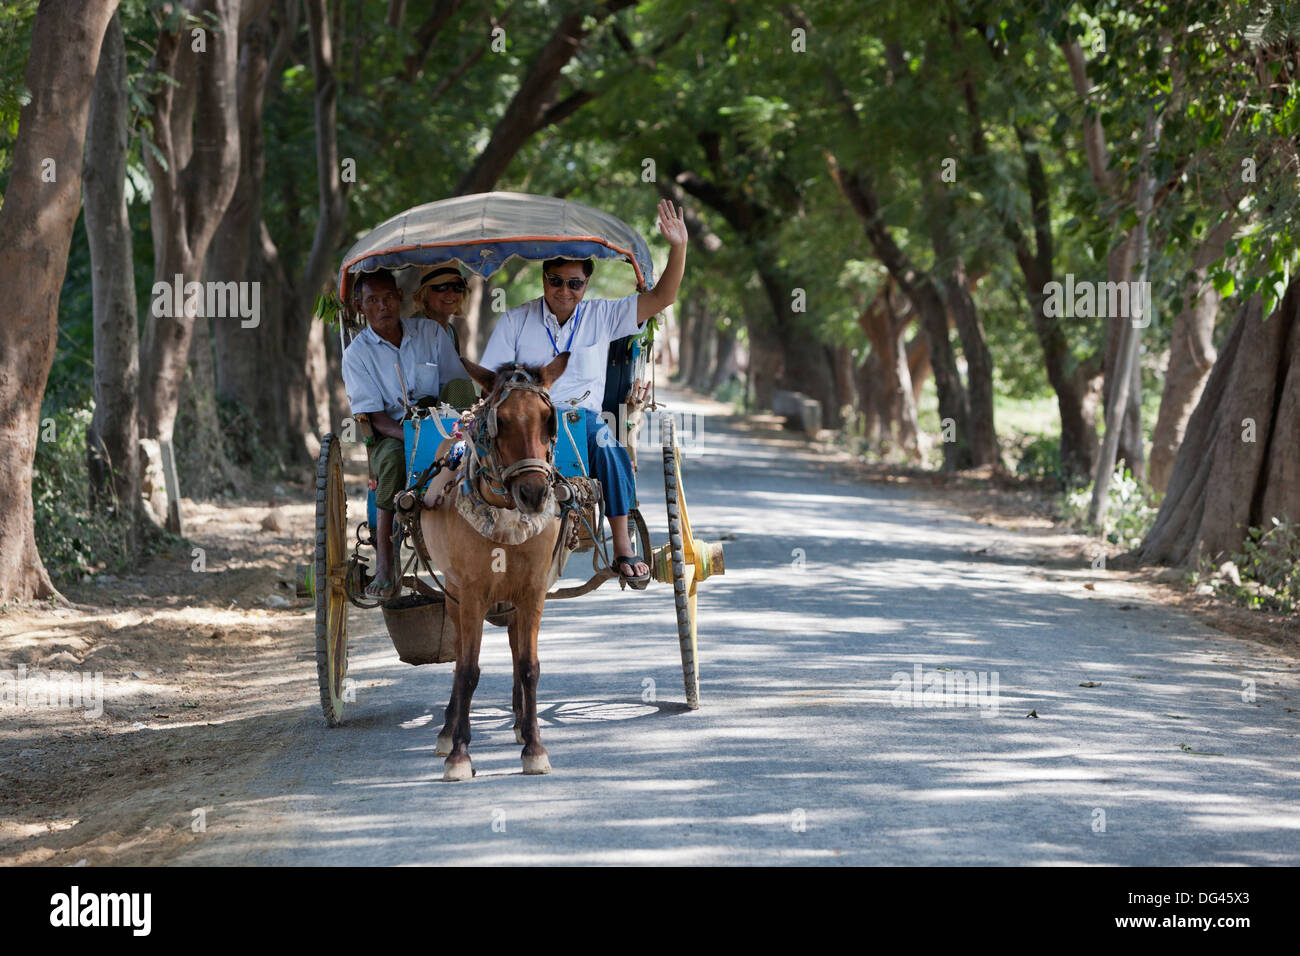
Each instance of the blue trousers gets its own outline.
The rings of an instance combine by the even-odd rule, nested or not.
[[[615,517],[627,515],[636,502],[635,480],[629,455],[624,447],[617,442],[608,426],[597,414],[586,414],[589,473],[601,482],[605,503],[606,515]]]

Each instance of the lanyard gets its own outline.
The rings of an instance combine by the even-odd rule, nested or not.
[[[579,303],[575,310],[571,320],[572,323],[571,332],[565,351],[571,351],[572,342],[576,333],[576,329],[579,318],[580,308],[581,303]],[[557,356],[561,353],[555,338],[548,327],[546,327],[543,319],[543,326],[553,346],[554,351]]]

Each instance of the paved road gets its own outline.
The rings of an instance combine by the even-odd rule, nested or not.
[[[1057,570],[1027,563],[1006,533],[919,500],[907,489],[849,483],[794,443],[745,437],[711,416],[684,480],[698,537],[726,535],[727,573],[701,588],[702,710],[685,712],[670,590],[659,584],[640,594],[608,586],[584,598],[548,605],[541,636],[542,731],[555,771],[547,777],[522,777],[509,711],[511,669],[504,630],[488,628],[473,716],[475,781],[445,785],[433,747],[452,677],[450,665],[414,668],[398,663],[377,616],[353,613],[352,673],[361,685],[344,727],[328,731],[320,719],[313,686],[303,685],[301,715],[286,722],[285,744],[249,792],[230,793],[208,813],[208,832],[178,860],[189,864],[1289,864],[1300,864],[1300,712],[1296,666],[1261,645],[1225,637],[1180,613],[1125,597],[1107,582],[1085,590],[1091,569]],[[638,490],[655,542],[664,540],[663,486],[653,451],[646,452]],[[657,700],[642,701],[650,680]]]

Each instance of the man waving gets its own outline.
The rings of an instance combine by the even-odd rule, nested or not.
[[[667,264],[653,290],[614,300],[603,299],[583,300],[593,268],[592,260],[551,259],[543,263],[543,295],[503,314],[478,363],[494,371],[504,364],[545,365],[562,352],[571,352],[566,372],[549,388],[552,400],[560,407],[578,398],[577,406],[591,411],[586,438],[591,474],[601,482],[614,539],[615,569],[633,588],[644,589],[649,581],[649,565],[633,556],[627,517],[635,497],[635,483],[629,456],[601,418],[609,343],[637,333],[648,319],[674,303],[684,272],[687,232],[681,212],[665,199],[658,206],[658,229],[671,246]]]

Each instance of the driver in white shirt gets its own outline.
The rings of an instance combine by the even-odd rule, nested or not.
[[[643,589],[649,581],[649,565],[633,556],[626,518],[635,497],[635,481],[628,454],[600,418],[609,343],[637,332],[649,317],[663,311],[674,302],[684,273],[687,233],[681,212],[665,199],[658,206],[658,228],[671,247],[666,267],[653,290],[615,300],[582,300],[593,269],[592,260],[551,259],[543,263],[543,295],[503,314],[478,363],[493,371],[510,362],[541,367],[565,350],[571,353],[566,372],[551,386],[550,395],[557,406],[566,407],[571,399],[580,399],[578,406],[596,413],[588,418],[587,446],[591,473],[601,482],[614,539],[615,569],[634,588]]]

